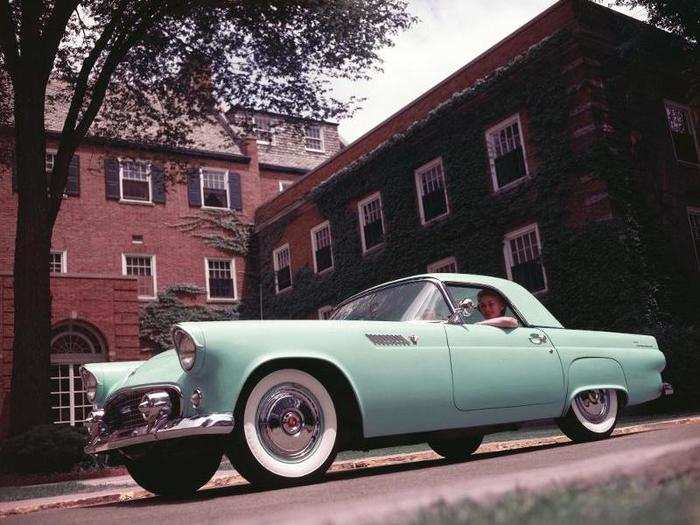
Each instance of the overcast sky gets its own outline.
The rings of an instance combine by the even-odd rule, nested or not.
[[[339,131],[346,143],[352,142],[404,106],[553,4],[557,0],[409,0],[411,13],[419,17],[420,21],[396,39],[396,45],[382,53],[384,71],[375,75],[370,81],[350,83],[346,81],[335,82],[335,92],[337,96],[344,97],[354,95],[367,98],[361,108],[351,119],[340,122]],[[631,11],[615,8],[643,20],[646,14],[641,10]]]

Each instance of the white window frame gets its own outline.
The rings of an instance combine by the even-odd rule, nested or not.
[[[698,138],[697,130],[695,123],[694,115],[692,109],[688,106],[668,99],[664,99],[664,117],[665,117],[671,143],[675,158],[678,163],[684,164],[690,166],[696,166],[700,165],[700,142]],[[668,121],[667,106],[672,106],[685,111],[689,114],[688,115],[697,155],[698,159],[698,163],[689,162],[678,158],[671,128]]]
[[[59,273],[62,274],[67,273],[67,250],[50,250],[50,255],[57,254],[61,254],[61,268],[60,272],[52,272],[50,273],[55,274]]]
[[[200,167],[199,172],[201,206],[202,209],[219,210],[231,210],[229,176],[229,170],[225,169],[210,167]],[[205,200],[204,191],[204,173],[205,171],[215,172],[224,174],[224,183],[226,194],[226,198],[227,206],[225,207],[208,206],[204,204]]]
[[[320,275],[330,272],[334,270],[333,242],[332,233],[329,221],[327,220],[310,229],[313,262],[314,264],[314,273]],[[316,254],[317,248],[316,232],[317,232],[327,227],[328,228],[331,251],[331,266],[319,272],[318,269]]]
[[[438,157],[421,166],[415,170],[414,175],[415,188],[418,201],[419,213],[421,225],[425,226],[449,216],[451,212],[449,199],[447,194],[446,177],[442,157]],[[446,212],[427,221],[426,220],[423,206],[422,195],[422,175],[433,168],[439,164],[442,177],[443,194],[445,198],[446,208]]]
[[[272,127],[272,119],[270,116],[262,115],[253,115],[253,128],[257,143],[263,145],[268,145],[272,144],[273,140]],[[261,128],[257,126],[259,120],[267,120],[268,129]],[[267,140],[258,138],[258,131],[269,134],[270,140]]]
[[[275,289],[276,294],[282,293],[287,291],[293,289],[292,261],[290,245],[287,243],[273,250],[272,254],[273,262],[274,275]],[[285,249],[288,250],[289,256],[290,286],[281,290],[279,288],[277,277],[277,273],[280,269],[278,265],[278,259],[277,254]]]
[[[428,264],[427,269],[427,273],[442,273],[438,272],[439,268],[446,266],[450,264],[454,264],[455,270],[454,274],[458,272],[458,268],[455,256],[451,256],[434,262],[430,264]]]
[[[541,257],[542,249],[541,237],[539,231],[538,223],[534,222],[518,229],[506,233],[503,239],[503,248],[504,260],[506,268],[507,278],[512,281],[513,278],[511,269],[513,265],[513,255],[510,246],[510,241],[527,233],[534,231],[538,249],[540,255]],[[544,288],[535,292],[530,292],[534,295],[545,294],[548,290],[548,285],[546,269],[542,263],[542,265]]]
[[[487,149],[487,153],[491,175],[493,191],[498,192],[516,186],[529,178],[529,172],[527,152],[525,147],[524,132],[519,113],[517,113],[505,119],[487,129],[485,133],[485,138]],[[499,186],[498,183],[495,161],[495,147],[491,140],[491,135],[504,129],[517,122],[518,127],[520,144],[523,152],[523,158],[525,166],[525,176],[515,180],[503,186]]]
[[[322,125],[318,124],[309,124],[304,127],[304,146],[306,151],[319,152],[325,152],[325,144],[324,129]],[[313,140],[320,140],[321,145],[320,149],[308,147],[306,139],[310,138]],[[311,127],[318,127],[319,131],[319,135],[318,139],[315,137],[311,137],[307,135],[308,129]]]
[[[204,258],[206,296],[208,302],[233,302],[238,300],[237,282],[236,275],[235,259],[207,257]],[[209,261],[222,262],[229,262],[230,264],[231,277],[233,281],[233,294],[234,292],[233,298],[211,297],[210,293],[209,274]]]
[[[695,253],[697,266],[700,271],[700,253],[697,248],[696,241],[693,231],[693,226],[691,220],[691,215],[698,215],[698,220],[700,223],[700,208],[696,207],[687,207],[687,214],[690,231],[691,239]]]
[[[133,253],[122,253],[122,274],[125,276],[129,276],[127,273],[127,263],[126,261],[127,257],[151,258],[151,268],[153,280],[153,296],[143,296],[139,295],[137,296],[139,300],[156,300],[158,292],[157,282],[156,257],[154,254]]]
[[[291,186],[296,181],[286,180],[278,180],[278,188],[280,193],[288,189],[284,187],[285,184],[289,185],[287,187]]]
[[[119,182],[120,202],[124,202],[142,204],[153,204],[153,191],[151,171],[151,162],[146,160],[138,159],[118,158],[119,174]],[[147,179],[149,192],[149,196],[148,200],[143,200],[124,198],[123,183],[123,163],[126,162],[141,163],[147,165]]]
[[[53,149],[46,149],[45,154],[45,169],[46,173],[51,173],[53,170],[54,165],[55,167],[55,158],[57,154],[57,150]],[[52,165],[50,169],[48,169],[48,159],[49,155],[53,157],[51,164]]]
[[[381,192],[377,191],[358,202],[357,208],[358,210],[358,218],[360,230],[362,254],[364,255],[369,252],[373,251],[380,248],[385,244],[385,240],[380,243],[368,249],[366,245],[364,230],[365,225],[364,206],[375,200],[379,201],[380,220],[381,221],[384,240],[386,236],[386,231],[383,210],[383,205],[381,197]]]
[[[317,315],[319,320],[325,320],[323,316],[326,313],[334,311],[334,307],[329,305],[327,305],[320,307],[317,311]]]

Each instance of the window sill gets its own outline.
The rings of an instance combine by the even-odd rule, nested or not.
[[[386,242],[382,242],[381,244],[378,244],[368,249],[363,251],[362,254],[363,257],[367,257],[372,256],[382,251],[386,244]]]
[[[451,217],[451,215],[449,211],[448,212],[444,214],[431,219],[427,222],[421,221],[421,225],[425,228],[428,228],[433,226],[433,225],[441,223],[445,221]]]
[[[150,297],[142,296],[138,296],[138,301],[143,302],[151,302],[157,300],[157,298],[156,296]]]
[[[126,199],[120,199],[118,202],[121,204],[147,206],[153,207],[156,205],[151,201],[142,201]]]
[[[228,207],[224,207],[206,206],[202,205],[200,209],[206,210],[225,211],[235,211]]]
[[[526,176],[511,182],[503,186],[497,188],[493,190],[493,196],[504,194],[513,189],[517,187],[527,181],[531,180],[531,175],[526,175]]]
[[[334,266],[329,267],[319,272],[315,272],[314,276],[315,275],[317,277],[324,277],[328,274],[332,273],[334,270]]]
[[[238,301],[238,298],[235,297],[231,298],[215,298],[207,297],[207,303],[211,303],[228,304],[234,303]]]
[[[276,290],[275,295],[279,295],[291,292],[293,290],[293,286],[291,286],[281,290]]]
[[[695,163],[688,161],[681,160],[677,159],[677,163],[682,166],[688,168],[700,168],[700,163]]]
[[[325,153],[325,149],[316,149],[305,147],[305,151],[307,152],[316,153]]]

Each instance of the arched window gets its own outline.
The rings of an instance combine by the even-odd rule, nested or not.
[[[86,399],[79,371],[80,365],[92,362],[104,361],[106,353],[106,343],[98,330],[85,323],[77,321],[70,321],[54,326],[51,342],[51,386],[50,390],[52,419],[57,424],[81,425],[90,411],[91,405]]]

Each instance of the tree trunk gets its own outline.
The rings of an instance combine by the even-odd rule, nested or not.
[[[49,268],[50,243],[52,228],[49,221],[45,156],[46,139],[44,123],[44,102],[46,81],[28,69],[15,96],[15,152],[18,198],[17,226],[14,259],[14,335],[10,405],[10,435],[16,435],[35,425],[49,422],[49,392],[51,311]]]

